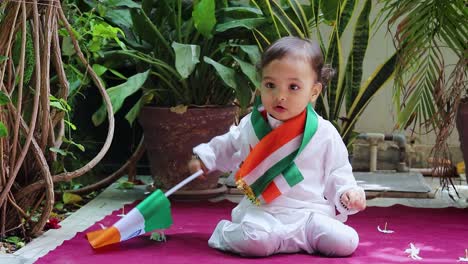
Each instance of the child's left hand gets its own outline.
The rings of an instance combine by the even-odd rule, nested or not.
[[[341,201],[348,209],[361,211],[365,209],[366,207],[366,200],[365,195],[362,191],[354,189],[352,189],[347,191],[341,195]]]

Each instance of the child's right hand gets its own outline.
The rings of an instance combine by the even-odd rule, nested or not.
[[[192,158],[188,163],[188,168],[190,172],[191,175],[201,169],[204,173],[204,174],[197,178],[199,179],[206,179],[205,175],[206,175],[207,171],[207,169],[201,160],[197,157],[192,157]]]

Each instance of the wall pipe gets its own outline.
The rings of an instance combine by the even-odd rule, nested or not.
[[[390,134],[374,133],[360,133],[357,137],[357,139],[361,139],[369,142],[369,150],[370,154],[369,163],[369,167],[371,172],[375,172],[377,169],[377,155],[378,147],[377,149],[379,143],[385,141],[395,141],[399,148],[399,162],[397,166],[397,171],[401,172],[410,171],[406,165],[406,138],[403,134],[397,133]]]

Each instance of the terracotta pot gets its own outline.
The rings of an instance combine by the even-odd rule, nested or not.
[[[190,175],[187,166],[188,161],[191,159],[193,147],[201,143],[205,143],[209,141],[214,137],[228,132],[230,126],[234,123],[237,110],[237,106],[189,108],[185,113],[181,114],[171,112],[169,108],[148,106],[143,108],[139,116],[139,121],[143,128],[143,132],[145,137],[145,145],[150,163],[151,172],[157,188],[168,189],[172,187]],[[206,180],[195,180],[182,189],[184,190],[197,190],[212,189],[217,187],[220,171],[209,174]]]
[[[465,166],[466,167],[468,163],[468,98],[465,98],[461,100],[457,113],[456,120],[456,124],[459,135],[460,142],[460,146],[463,154]]]

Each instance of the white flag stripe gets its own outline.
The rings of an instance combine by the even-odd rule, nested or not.
[[[290,187],[283,175],[284,174],[280,174],[273,180],[279,190],[282,194],[286,193],[290,188]]]
[[[140,230],[144,230],[145,226],[145,220],[143,216],[137,208],[134,208],[124,217],[114,224],[114,228],[115,227],[119,230],[120,234],[121,240],[122,241],[128,238],[136,232],[134,231]]]
[[[242,178],[249,186],[259,178],[269,169],[274,165],[293,152],[298,149],[302,140],[302,133],[272,153],[252,170],[249,174]]]

